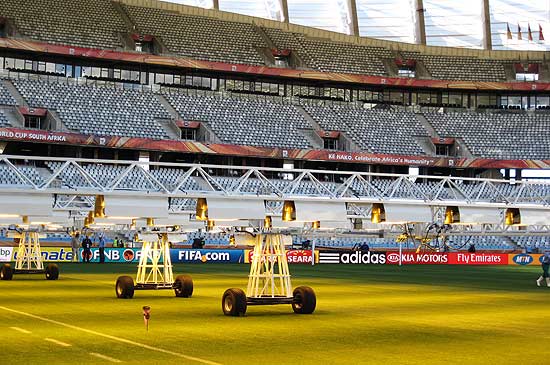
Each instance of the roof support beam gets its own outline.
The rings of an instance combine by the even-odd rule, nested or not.
[[[482,43],[483,49],[488,50],[492,50],[491,26],[490,13],[490,9],[489,0],[481,0],[482,9],[481,10],[481,16],[483,31]]]
[[[350,26],[351,34],[349,35],[360,36],[359,30],[358,17],[357,11],[356,0],[347,0],[348,2],[348,9],[350,16],[351,23]]]
[[[289,23],[289,18],[288,1],[286,0],[280,0],[282,13],[284,20],[285,23]]]
[[[425,16],[425,10],[423,6],[423,0],[414,0],[413,18],[414,22],[415,30],[415,43],[422,45],[426,45]]]

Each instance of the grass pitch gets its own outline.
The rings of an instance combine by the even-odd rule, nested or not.
[[[317,309],[313,315],[294,315],[290,306],[250,306],[244,318],[224,317],[221,310],[221,296],[225,289],[232,287],[246,288],[248,265],[175,265],[174,274],[187,273],[193,276],[195,288],[193,297],[188,299],[174,297],[173,291],[137,291],[133,300],[116,299],[114,289],[115,278],[121,274],[135,275],[135,265],[62,264],[59,281],[45,281],[42,275],[15,275],[13,281],[0,281],[0,364],[105,364],[118,362],[133,364],[405,364],[540,364],[550,350],[550,288],[539,288],[534,285],[539,273],[539,267],[375,266],[292,265],[293,286],[306,285],[313,287],[317,295]],[[152,307],[149,332],[145,331],[141,309],[144,304]]]

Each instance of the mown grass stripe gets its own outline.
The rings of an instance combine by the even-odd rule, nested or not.
[[[62,322],[50,319],[21,311],[16,310],[2,306],[0,306],[0,309],[46,322],[94,335],[103,337],[111,340],[154,351],[166,354],[209,365],[222,365],[222,364],[208,360],[175,352],[168,350],[129,340],[124,338],[112,336],[110,335],[80,327]]]

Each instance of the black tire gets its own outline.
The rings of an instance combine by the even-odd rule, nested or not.
[[[0,269],[0,280],[12,280],[13,276],[13,269],[12,269],[10,264],[3,264]]]
[[[117,298],[128,299],[129,299],[133,298],[134,292],[134,284],[133,279],[129,276],[122,276],[117,279],[116,284],[115,290],[116,292]]]
[[[309,314],[313,313],[316,307],[316,296],[312,288],[305,286],[301,286],[294,289],[293,294],[294,299],[292,305],[293,311],[297,314]]]
[[[246,294],[240,289],[236,288],[232,288],[225,291],[222,297],[222,309],[224,314],[228,316],[244,316],[246,312],[247,308],[247,301]]]
[[[188,298],[192,296],[193,292],[193,282],[191,276],[187,275],[178,275],[175,281],[174,288],[175,296],[178,297]]]
[[[57,280],[59,276],[59,269],[57,264],[49,263],[51,264],[48,264],[45,270],[45,275],[47,280]]]

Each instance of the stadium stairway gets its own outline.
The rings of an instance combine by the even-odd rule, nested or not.
[[[29,107],[28,103],[26,101],[13,84],[8,80],[0,80],[0,82],[4,87],[11,95],[15,100],[18,106],[25,107]]]
[[[518,243],[508,236],[502,236],[503,240],[509,244],[510,246],[514,247],[514,250],[520,251],[522,248]]]
[[[272,67],[276,66],[275,58],[273,56],[270,49],[277,49],[276,45],[272,41],[268,36],[262,29],[262,28],[256,25],[257,24],[252,24],[253,29],[259,34],[267,46],[267,47],[262,49],[257,47],[257,51],[264,60],[265,64]]]
[[[0,106],[0,110],[1,112],[11,125],[12,127],[19,128],[23,128],[24,124],[24,118],[22,114],[18,111],[16,107],[12,106]]]
[[[173,122],[176,120],[183,120],[179,114],[166,99],[162,94],[154,94],[157,99],[164,108],[171,116],[172,120],[160,120],[158,121],[161,125],[167,134],[171,139],[180,139],[180,131],[178,126]]]
[[[48,110],[48,115],[46,117],[50,119],[49,124],[51,129],[58,131],[68,132],[69,130],[65,125],[60,117],[57,112],[58,111],[52,110]]]
[[[295,105],[295,107],[300,114],[307,120],[312,127],[312,130],[300,130],[302,133],[308,140],[314,148],[318,148],[322,149],[324,147],[324,143],[321,137],[317,133],[317,131],[322,131],[321,127],[302,106]]]
[[[437,132],[430,122],[420,113],[415,113],[416,118],[423,127],[427,130],[430,137],[435,138],[440,138],[439,134]]]

